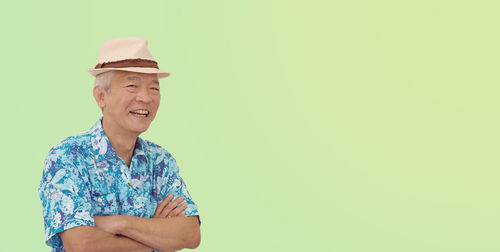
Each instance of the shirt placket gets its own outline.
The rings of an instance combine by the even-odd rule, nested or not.
[[[124,182],[127,188],[130,188],[132,186],[131,175],[130,169],[122,162],[121,167],[120,165],[122,179]]]

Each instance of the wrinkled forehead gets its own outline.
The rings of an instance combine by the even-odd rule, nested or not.
[[[123,82],[142,82],[159,84],[159,80],[158,79],[157,74],[152,74],[140,73],[124,71],[117,71],[117,79],[118,79]]]

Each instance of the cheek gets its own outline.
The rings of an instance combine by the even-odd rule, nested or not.
[[[158,98],[153,98],[153,102],[155,110],[157,110],[159,108],[160,102],[160,97],[156,97]]]
[[[131,107],[134,102],[134,97],[128,96],[126,97],[121,97],[123,98],[119,100],[117,104],[121,105],[120,106],[120,109],[126,112],[128,112],[131,108]]]

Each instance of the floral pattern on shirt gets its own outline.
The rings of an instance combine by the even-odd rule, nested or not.
[[[130,215],[140,217],[151,218],[158,204],[169,194],[173,194],[175,198],[183,196],[188,205],[185,210],[186,216],[197,216],[201,226],[197,206],[190,197],[185,183],[179,175],[179,169],[175,160],[170,153],[160,146],[138,137],[136,143],[134,153],[129,167],[116,154],[102,128],[101,117],[89,131],[76,136],[69,137],[55,145],[49,152],[45,160],[42,177],[38,190],[39,196],[42,202],[46,244],[51,247],[53,251],[63,251],[63,245],[58,233],[70,228],[83,225],[95,226],[93,216],[100,215]]]

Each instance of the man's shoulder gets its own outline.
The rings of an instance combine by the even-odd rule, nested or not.
[[[89,150],[91,149],[91,139],[87,131],[78,135],[70,136],[60,141],[50,149],[44,161],[44,165],[42,178],[40,188],[44,181],[49,181],[58,174],[65,174],[69,171],[73,174],[79,174],[89,154]]]
[[[67,137],[56,144],[48,151],[47,159],[55,159],[75,157],[79,156],[88,151],[91,146],[91,141],[90,132],[87,131],[79,134]]]
[[[142,141],[145,146],[144,145],[145,150],[149,155],[153,156],[158,160],[165,158],[169,159],[172,158],[172,154],[163,147],[149,140],[143,139],[141,138]]]

